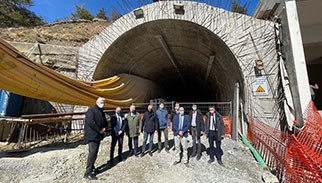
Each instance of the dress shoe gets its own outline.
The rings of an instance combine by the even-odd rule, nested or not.
[[[95,168],[93,171],[94,174],[98,174],[103,172],[101,171],[100,170]]]
[[[84,176],[85,179],[92,180],[98,180],[98,178],[94,175],[92,174],[88,174],[90,175]]]
[[[189,166],[188,162],[183,164],[188,168],[189,168]]]
[[[176,161],[172,164],[175,165],[176,165],[180,163],[180,161]]]
[[[220,160],[217,161],[219,165],[223,166],[223,162]]]
[[[144,153],[142,153],[141,152],[140,157],[143,157],[144,155]]]
[[[199,161],[201,157],[201,155],[197,155],[197,156],[196,160]]]
[[[152,157],[153,156],[152,152],[149,152],[149,155]]]
[[[213,158],[212,160],[211,158],[209,161],[208,159],[208,164],[210,164],[214,162]]]
[[[169,152],[169,148],[166,148],[165,150],[168,154]]]
[[[196,155],[196,153],[193,153],[191,156],[193,159]]]

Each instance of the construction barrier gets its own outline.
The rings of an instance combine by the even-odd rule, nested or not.
[[[318,111],[311,101],[304,114],[305,125],[297,135],[298,136],[292,135],[292,143],[289,148],[287,158],[286,156],[288,174],[286,174],[286,178],[287,182],[322,182],[322,119]]]
[[[304,126],[297,135],[285,133],[259,121],[249,116],[249,130],[248,137],[263,158],[267,165],[272,168],[275,174],[281,182],[288,182],[292,183],[303,182],[322,182],[322,119],[312,101],[307,108],[304,116],[305,122]]]

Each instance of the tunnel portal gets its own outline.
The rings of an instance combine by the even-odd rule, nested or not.
[[[92,77],[96,80],[105,78],[124,73],[141,77],[154,82],[161,87],[163,96],[152,96],[156,98],[160,97],[176,101],[230,101],[232,97],[234,84],[236,82],[242,82],[242,75],[236,59],[229,49],[221,39],[212,32],[201,26],[191,22],[180,20],[157,20],[140,25],[128,31],[116,40],[106,51],[100,60]]]

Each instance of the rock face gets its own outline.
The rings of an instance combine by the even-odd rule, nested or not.
[[[224,139],[222,146],[224,151],[223,160],[224,166],[221,166],[217,163],[207,164],[209,157],[206,151],[206,147],[208,147],[207,139],[202,136],[203,149],[202,158],[198,161],[194,158],[189,159],[189,167],[184,166],[183,164],[173,165],[175,157],[175,152],[171,149],[169,154],[163,150],[161,153],[154,152],[152,157],[146,155],[142,158],[132,156],[112,167],[105,165],[109,160],[109,154],[111,141],[111,137],[106,137],[101,144],[98,156],[96,163],[96,167],[101,167],[102,173],[98,174],[99,182],[136,182],[140,183],[149,182],[230,182],[247,183],[252,182],[257,183],[262,181],[261,175],[265,172],[257,163],[248,149],[240,142],[233,141],[230,139]],[[87,182],[83,178],[88,152],[87,145],[80,143],[65,145],[62,144],[51,147],[37,149],[17,155],[8,154],[2,153],[0,161],[0,182]],[[127,138],[125,137],[124,148],[125,156],[128,152]],[[142,144],[142,136],[141,134],[139,144],[140,148]],[[189,137],[189,148],[192,144],[191,137]],[[170,133],[170,144],[172,144],[172,133]],[[155,146],[157,137],[155,134]],[[117,147],[114,154],[117,155]]]
[[[23,42],[33,43],[37,42],[51,44],[69,46],[79,47],[85,43],[94,35],[100,32],[110,24],[110,22],[100,20],[97,21],[80,20],[76,21],[71,20],[69,21],[58,22],[33,28],[27,28],[23,27],[19,28],[0,28],[0,37],[8,41]]]

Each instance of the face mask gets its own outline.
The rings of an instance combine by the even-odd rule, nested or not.
[[[119,116],[121,112],[119,111],[116,112]]]
[[[164,105],[160,105],[160,108],[163,109],[164,107]]]
[[[198,109],[196,107],[192,107],[193,111],[194,110]]]
[[[214,114],[214,111],[210,111],[210,114]]]
[[[104,104],[97,104],[99,108],[103,108],[104,106]]]
[[[184,115],[184,111],[180,111],[180,115]]]
[[[175,107],[175,110],[178,111],[179,109],[179,107]]]

